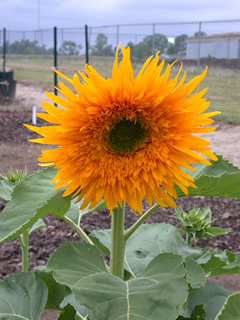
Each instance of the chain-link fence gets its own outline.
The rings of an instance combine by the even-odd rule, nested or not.
[[[2,56],[3,71],[0,75],[0,88],[2,94],[6,94],[7,77],[6,72],[14,70],[13,78],[17,80],[16,100],[24,94],[24,107],[30,107],[45,98],[44,96],[39,99],[39,95],[45,90],[53,91],[55,76],[52,68],[57,68],[69,77],[78,70],[83,70],[85,63],[88,62],[96,68],[99,73],[106,77],[111,76],[111,70],[116,47],[120,43],[131,48],[131,56],[135,75],[140,68],[143,61],[149,56],[160,50],[160,56],[171,63],[177,59],[184,61],[184,68],[188,73],[188,80],[200,72],[208,65],[209,71],[204,83],[209,89],[207,97],[212,101],[212,110],[218,109],[222,110],[222,118],[232,121],[240,121],[240,98],[239,94],[240,84],[240,20],[232,21],[216,21],[173,23],[140,24],[136,25],[88,26],[79,28],[57,29],[49,29],[29,31],[0,31],[0,52]],[[172,71],[174,76],[179,65],[175,64]]]

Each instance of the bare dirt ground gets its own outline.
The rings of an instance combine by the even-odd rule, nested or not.
[[[45,147],[41,145],[30,143],[26,140],[37,136],[22,126],[23,123],[31,123],[31,108],[33,104],[37,105],[38,110],[42,110],[39,103],[42,100],[47,100],[43,92],[47,88],[29,85],[28,83],[20,83],[17,87],[17,98],[11,101],[0,101],[0,172],[7,172],[11,166],[14,169],[22,169],[26,166],[30,174],[39,169],[37,162],[37,158]],[[210,240],[204,239],[196,243],[197,246],[211,247],[216,250],[221,250],[228,249],[239,254],[240,234],[240,200],[236,199],[201,197],[187,197],[177,200],[177,203],[186,210],[195,206],[202,208],[210,206],[213,214],[214,225],[225,228],[229,231],[228,235]],[[63,221],[51,216],[45,217],[46,227],[30,236],[30,269],[33,270],[35,266],[45,264],[50,254],[63,243],[67,241],[80,241],[79,237],[73,229]],[[215,132],[209,134],[205,134],[204,137],[211,142],[211,150],[223,156],[237,166],[240,167],[240,125],[236,126],[222,123],[217,123]],[[0,277],[4,277],[11,273],[19,272],[21,269],[21,257],[20,246],[17,239],[10,242],[0,244]],[[107,211],[103,210],[100,212],[95,212],[90,215],[87,215],[83,221],[83,229],[88,233],[95,229],[104,229],[110,227],[110,219]],[[175,214],[171,208],[161,208],[151,216],[147,222],[164,222],[171,223],[178,226],[175,219],[170,217]],[[240,290],[240,275],[217,276],[213,280],[234,291]],[[129,226],[138,218],[127,209],[126,220],[126,226]],[[42,319],[46,320],[56,318],[55,314],[46,312]],[[4,208],[5,202],[0,199],[0,211]],[[43,121],[38,121],[38,125],[42,125]]]
[[[21,112],[31,112],[32,106],[36,105],[40,112],[42,109],[41,105],[41,101],[49,101],[44,92],[47,91],[52,91],[52,85],[50,85],[39,83],[34,83],[27,81],[22,80],[17,82],[16,90],[15,99],[4,99],[0,97],[0,111],[4,112],[5,111],[16,112],[20,111]]]

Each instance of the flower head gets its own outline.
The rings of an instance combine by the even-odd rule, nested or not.
[[[38,114],[39,117],[56,125],[42,127],[26,126],[44,137],[32,141],[45,144],[57,145],[56,149],[43,151],[39,161],[53,164],[58,171],[55,176],[56,188],[66,186],[65,196],[72,194],[79,196],[78,201],[84,197],[82,208],[90,203],[93,208],[102,198],[106,201],[107,207],[111,210],[119,203],[125,200],[133,210],[142,213],[142,199],[146,198],[149,205],[154,201],[163,206],[175,206],[174,200],[177,196],[174,185],[179,186],[187,195],[189,186],[194,187],[193,178],[181,169],[186,168],[192,171],[191,164],[196,163],[211,164],[204,155],[213,160],[217,160],[216,156],[208,149],[209,142],[193,134],[211,132],[216,128],[206,126],[214,121],[209,118],[219,112],[203,113],[210,104],[203,97],[207,89],[201,91],[195,90],[206,74],[207,70],[187,83],[184,83],[186,74],[178,81],[181,69],[175,78],[169,79],[171,66],[167,65],[165,71],[161,74],[164,64],[164,60],[159,64],[159,53],[153,58],[148,58],[134,80],[130,57],[130,48],[122,48],[123,59],[118,65],[118,48],[112,71],[112,78],[108,79],[102,78],[89,64],[85,67],[86,75],[80,72],[82,83],[76,73],[71,80],[57,71],[57,73],[74,87],[76,94],[59,81],[59,90],[65,99],[46,92],[51,100],[64,108],[56,107],[44,101],[43,106],[47,113]]]

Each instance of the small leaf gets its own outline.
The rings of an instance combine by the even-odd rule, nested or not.
[[[205,237],[209,237],[208,238],[212,237],[216,237],[228,234],[228,231],[224,229],[216,227],[209,227],[207,230],[207,234],[206,232]]]
[[[102,252],[108,256],[106,257],[110,257],[111,238],[111,231],[110,229],[106,229],[104,230],[95,230],[90,233],[90,238],[93,242],[96,247]]]
[[[75,318],[76,312],[73,306],[69,304],[67,305],[66,305],[59,316],[57,320],[74,320]]]
[[[45,307],[46,311],[48,309],[60,309],[60,305],[64,298],[66,294],[66,287],[61,285],[55,281],[55,280],[50,272],[42,272],[38,271],[40,272],[35,272],[35,275],[39,278],[44,282],[48,289],[48,298],[47,303]]]
[[[67,214],[63,214],[61,218],[65,219],[65,218],[69,219],[76,225],[80,224],[79,223],[79,216],[80,218],[79,208],[78,204],[73,200],[72,199],[71,204],[69,210],[65,213]]]
[[[94,208],[90,209],[89,210],[90,203],[86,208],[79,210],[80,212],[80,221],[83,216],[84,215],[90,213],[94,211],[96,211],[100,209],[106,208],[106,202],[105,204],[104,200],[101,200]],[[79,208],[81,205],[81,201],[79,204]],[[84,200],[85,199],[81,200],[84,201]]]
[[[93,209],[89,209],[90,204],[85,208],[81,210],[79,209],[84,200],[83,198],[79,203],[76,203],[73,199],[70,208],[65,215],[61,217],[66,220],[69,219],[76,225],[80,225],[81,219],[83,216],[94,211],[104,208],[106,208],[106,204],[102,199]],[[66,217],[67,219],[64,218]]]
[[[5,199],[3,200],[10,201],[11,199],[11,195],[16,184],[14,183],[7,182],[3,180],[0,180],[0,198]]]
[[[6,314],[8,314],[8,319],[19,319],[15,317],[18,316],[20,320],[25,318],[29,320],[40,320],[41,313],[43,311],[47,301],[47,297],[48,293],[47,288],[41,279],[37,278],[34,274],[30,273],[19,273],[21,274],[12,275],[0,282],[0,320],[5,319]]]
[[[204,309],[203,305],[197,305],[194,309],[192,316],[193,320],[205,320],[206,318],[206,313]]]
[[[64,299],[60,305],[60,309],[61,307],[62,309],[67,305],[69,304],[73,306],[74,308],[78,313],[79,314],[81,314],[82,318],[86,317],[87,313],[84,307],[79,304],[79,303],[74,296],[70,289],[67,286],[67,293]]]
[[[39,218],[32,226],[29,232],[29,235],[34,232],[40,230],[46,226],[45,221],[44,223],[43,219]]]
[[[224,304],[222,308],[219,312],[216,318],[216,320],[229,320],[240,319],[240,292],[236,292],[234,293],[228,297]]]

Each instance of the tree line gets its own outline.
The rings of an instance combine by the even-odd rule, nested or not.
[[[146,36],[142,41],[136,44],[130,41],[127,45],[131,48],[131,56],[135,58],[140,60],[144,59],[148,57],[152,54],[152,47],[154,42],[154,46],[156,53],[159,49],[162,54],[167,54],[169,55],[180,54],[184,55],[186,52],[186,48],[188,36],[187,34],[183,34],[176,37],[174,43],[170,43],[165,35],[159,33],[155,34],[153,40],[153,35]],[[7,52],[13,54],[53,54],[53,48],[47,48],[46,45],[39,45],[37,40],[32,41],[24,39],[20,41],[16,41],[12,43],[6,43]],[[109,44],[108,43],[108,39],[106,35],[102,33],[97,35],[94,46],[90,46],[90,54],[94,56],[114,56],[116,48]],[[77,44],[73,41],[69,41],[65,40],[58,49],[58,53],[61,55],[77,56],[82,54],[82,50],[83,48],[81,44]],[[206,35],[205,31],[200,33],[195,33],[194,36],[201,36]],[[0,53],[4,52],[3,51],[3,47],[0,46]]]
[[[183,34],[176,37],[174,43],[170,43],[165,35],[159,33],[155,34],[153,40],[153,35],[146,36],[142,41],[136,44],[130,41],[127,45],[131,48],[131,56],[136,58],[140,60],[145,59],[152,55],[153,42],[156,53],[159,49],[162,54],[167,54],[171,55],[178,54],[182,54],[182,55],[186,54],[186,49],[188,36],[187,34]],[[112,48],[112,46],[107,44],[107,36],[101,33],[96,37],[95,45],[91,49],[91,54],[97,56],[114,56],[116,48]],[[194,37],[207,35],[205,32],[196,32],[194,35]]]
[[[53,54],[54,50],[53,48],[47,48],[46,45],[39,45],[37,40],[32,41],[24,39],[20,40],[22,41],[16,41],[12,43],[6,42],[6,49],[7,53],[16,54],[24,54],[28,55],[41,54]],[[75,42],[71,41],[64,41],[58,50],[59,55],[60,54],[67,55],[78,55],[81,53],[82,45],[77,45]],[[0,46],[0,53],[4,52],[3,51],[3,46]]]
[[[16,41],[12,43],[6,42],[6,49],[7,53],[16,54],[53,54],[53,48],[46,49],[46,45],[40,45],[39,46],[38,41],[34,40],[35,41],[31,41],[27,39],[23,39],[20,41]],[[3,52],[3,48],[4,47],[0,46],[0,52]]]

